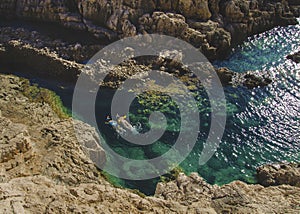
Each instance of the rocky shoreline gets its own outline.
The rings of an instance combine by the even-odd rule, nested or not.
[[[59,117],[56,112],[52,110],[47,102],[39,102],[24,95],[24,80],[18,77],[7,75],[0,75],[0,127],[1,132],[0,143],[0,163],[1,167],[0,198],[0,211],[6,213],[22,213],[26,212],[41,213],[68,213],[72,212],[107,213],[123,212],[138,213],[221,213],[262,213],[285,212],[295,213],[300,211],[300,194],[299,179],[300,169],[299,164],[285,165],[265,166],[258,170],[258,174],[261,178],[260,182],[266,186],[273,185],[277,186],[264,187],[260,185],[251,185],[236,181],[220,187],[206,183],[198,174],[193,173],[189,176],[180,173],[175,180],[164,183],[159,183],[154,196],[145,196],[135,193],[131,190],[113,187],[104,177],[91,161],[90,157],[105,161],[105,154],[100,147],[95,148],[97,143],[101,144],[95,135],[94,129],[81,122],[82,131],[85,133],[86,145],[80,145],[76,139],[71,119]],[[269,182],[270,178],[281,181],[276,183]],[[90,143],[96,143],[92,147]]]
[[[75,84],[79,75],[84,67],[83,62],[89,59],[99,50],[104,46],[102,45],[83,45],[76,43],[66,42],[60,39],[53,39],[37,31],[31,31],[24,28],[2,27],[0,30],[0,42],[1,46],[0,54],[0,58],[2,66],[6,66],[12,70],[19,70],[33,76],[38,76],[42,78],[49,78],[61,80]],[[189,77],[189,71],[180,66],[159,57],[148,60],[132,60],[115,67],[111,73],[106,78],[106,82],[101,86],[115,89],[126,79],[130,76],[142,70],[145,71],[155,69],[171,73],[177,77],[183,79],[187,79],[191,82],[196,82],[193,78]],[[240,73],[232,71],[227,68],[214,68],[221,82],[224,86],[232,85],[237,86],[241,85],[250,88],[261,86],[265,86],[273,81],[269,77],[259,76],[256,72],[251,71]],[[107,66],[104,61],[101,66]],[[27,71],[23,71],[25,67]],[[181,62],[174,63],[180,64]]]
[[[0,166],[0,211],[10,213],[32,212],[37,213],[67,213],[71,212],[108,213],[122,212],[141,213],[271,213],[300,212],[300,197],[299,164],[276,164],[259,167],[257,174],[260,185],[251,185],[238,181],[222,186],[210,185],[194,172],[189,176],[181,174],[173,181],[158,184],[154,197],[146,197],[131,190],[117,188],[111,185],[94,165],[92,160],[98,160],[100,165],[105,163],[105,153],[97,143],[101,143],[94,129],[87,124],[81,123],[82,130],[86,135],[86,144],[80,145],[75,136],[71,119],[62,117],[43,97],[48,95],[36,89],[25,94],[24,81],[19,77],[0,75]],[[251,1],[228,1],[212,0],[196,1],[188,0],[166,1],[134,1],[126,0],[114,1],[96,0],[30,1],[3,0],[0,4],[0,15],[7,20],[19,19],[24,20],[56,23],[64,27],[91,34],[101,42],[86,43],[78,41],[72,42],[57,38],[52,38],[36,30],[29,30],[24,27],[5,26],[0,28],[0,64],[15,69],[27,68],[31,75],[54,78],[75,83],[84,63],[108,42],[121,38],[138,34],[162,33],[180,38],[192,44],[204,53],[209,60],[225,58],[230,49],[250,35],[265,31],[279,25],[296,24],[295,17],[300,16],[300,7],[298,1],[288,0],[277,2],[265,0]],[[238,84],[249,88],[268,85],[272,80],[257,76],[253,73],[238,74],[226,68],[216,70],[223,85],[232,85],[235,79]],[[132,62],[118,66],[105,86],[111,88],[117,88],[121,81],[142,67],[146,70],[155,67],[171,69],[167,61],[154,61],[146,65]],[[29,95],[33,92],[39,94],[40,100],[32,100]],[[296,55],[288,57],[294,61],[298,59]]]
[[[128,0],[112,1],[99,0],[77,1],[69,0],[57,1],[53,0],[49,1],[27,1],[5,0],[0,2],[0,15],[8,19],[12,19],[19,18],[23,20],[35,20],[56,23],[68,28],[72,28],[92,34],[99,39],[113,41],[119,38],[140,34],[155,33],[161,33],[180,38],[188,42],[201,50],[207,58],[211,60],[226,57],[229,51],[232,46],[242,41],[248,36],[263,32],[279,25],[296,24],[296,19],[300,14],[299,1],[287,0],[280,1],[260,0],[251,1],[229,0],[224,1],[216,0],[208,0],[194,1],[190,0],[164,1],[145,1],[141,0],[135,1]]]
[[[241,1],[237,0],[227,1],[206,0],[195,3],[191,0],[165,1],[150,2],[146,4],[142,1],[95,1],[12,1],[5,0],[0,3],[0,16],[4,17],[0,29],[0,57],[2,64],[9,67],[13,70],[21,70],[25,67],[34,76],[49,77],[75,83],[84,63],[86,62],[105,45],[120,38],[139,34],[156,33],[161,33],[183,39],[196,47],[210,60],[221,59],[227,56],[232,47],[241,42],[247,37],[267,30],[279,25],[284,26],[297,23],[296,19],[300,14],[300,6],[298,2],[285,0],[280,2],[266,1]],[[250,71],[246,74],[239,74],[224,68],[216,69],[223,85],[230,85],[234,82],[249,88],[268,85],[271,81],[270,77],[260,77]],[[117,74],[105,86],[117,88],[119,82],[128,77],[128,70],[136,70],[137,68],[126,65],[116,70]],[[62,38],[52,31],[65,31],[70,29],[68,38]],[[71,37],[77,32],[83,33],[82,37],[75,39]],[[45,33],[45,29],[41,30],[41,26],[49,25],[52,29]],[[18,26],[18,19],[25,26]],[[34,27],[30,26],[30,22],[34,21]]]

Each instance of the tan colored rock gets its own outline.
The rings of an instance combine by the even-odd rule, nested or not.
[[[137,33],[136,27],[133,25],[129,19],[129,17],[130,11],[126,9],[124,10],[119,9],[121,10],[116,10],[108,19],[106,24],[108,28],[119,33],[120,34],[122,34],[122,37],[135,36]]]
[[[263,185],[266,186],[271,186],[285,184],[300,187],[300,164],[292,164],[294,163],[288,164],[282,164],[278,163],[278,164],[263,165],[257,169],[257,174],[258,182]]]
[[[30,140],[27,128],[25,125],[21,124],[12,123],[9,119],[1,117],[0,118],[0,163],[6,162],[10,160],[15,158],[15,156],[20,155],[27,152],[31,149],[31,140]]]
[[[165,183],[159,183],[154,196],[143,197],[127,189],[121,189],[114,187],[107,182],[86,154],[89,149],[99,151],[101,161],[101,150],[99,146],[99,141],[93,128],[85,124],[78,122],[82,129],[80,134],[85,141],[84,146],[80,145],[73,129],[73,123],[68,119],[60,119],[46,103],[33,103],[22,94],[21,78],[4,75],[0,75],[0,109],[2,113],[0,125],[1,135],[1,142],[6,142],[14,147],[15,137],[4,137],[8,136],[16,136],[19,142],[27,136],[30,140],[30,147],[28,151],[22,149],[9,160],[0,163],[0,213],[112,213],[247,213],[297,213],[300,209],[300,188],[295,186],[283,185],[266,188],[260,185],[250,185],[237,181],[220,187],[215,185],[213,186],[207,183],[196,172],[188,176],[181,173],[175,180]],[[25,156],[32,149],[31,156]],[[26,133],[23,138],[19,133]]]
[[[5,52],[0,55],[2,60],[8,63],[17,63],[22,66],[29,67],[35,72],[36,72],[43,76],[48,76],[56,77],[60,76],[60,78],[69,81],[74,81],[77,77],[80,72],[82,65],[72,61],[66,60],[57,55],[57,53],[51,50],[46,47],[43,48],[39,47],[40,43],[39,44],[33,43],[34,47],[21,39],[17,40],[7,40],[2,40],[3,44],[5,47]],[[43,73],[37,72],[43,67]]]
[[[185,18],[181,15],[177,14],[158,12],[154,12],[151,16],[147,14],[143,16],[139,19],[139,24],[141,25],[143,30],[145,30],[150,33],[152,32],[163,33],[168,34],[166,35],[176,36],[180,35],[187,27],[188,29],[188,25],[185,21]]]
[[[216,22],[210,20],[206,22],[191,22],[193,21],[188,22],[190,27],[200,31],[204,33],[204,32],[208,32],[215,31],[218,27],[219,24]]]
[[[189,25],[186,21],[185,17],[181,15],[170,13],[155,12],[151,15],[147,14],[143,16],[139,19],[139,23],[143,32],[148,33],[161,33],[183,39],[202,51],[206,57],[210,59],[214,58],[218,55],[225,55],[230,50],[229,48],[231,44],[231,38],[230,34],[221,28],[218,27],[218,23],[210,21],[208,22],[197,22],[189,21]]]
[[[88,157],[88,153],[84,153],[81,148],[87,151],[91,150],[97,152],[101,164],[105,163],[105,154],[100,145],[100,141],[95,142],[94,140],[97,135],[95,131],[89,126],[83,123],[80,127],[85,130],[85,139],[87,143],[81,147],[74,132],[73,122],[69,119],[65,120],[60,119],[48,104],[32,102],[22,94],[22,82],[19,78],[8,76],[1,76],[0,86],[0,107],[2,114],[0,126],[1,133],[0,137],[1,147],[1,157],[2,167],[7,170],[4,176],[5,180],[15,177],[39,174],[47,175],[52,178],[71,185],[85,180],[96,181],[98,175],[97,170],[93,169],[93,164]]]
[[[77,139],[81,145],[81,149],[85,152],[86,156],[90,158],[96,166],[100,168],[100,169],[104,167],[106,161],[106,157],[105,152],[101,146],[101,141],[95,129],[80,121],[74,121],[74,126],[77,132],[76,135]]]
[[[100,40],[104,40],[115,41],[116,39],[135,35],[139,33],[163,33],[173,36],[175,35],[175,30],[180,30],[176,34],[180,35],[184,29],[191,28],[202,33],[206,33],[208,29],[215,26],[211,24],[212,20],[218,23],[218,28],[222,28],[224,32],[230,32],[230,43],[226,42],[223,38],[219,39],[217,35],[223,31],[219,30],[215,35],[213,40],[209,40],[204,44],[191,43],[196,47],[200,48],[207,57],[212,60],[219,58],[223,58],[228,55],[228,51],[224,52],[228,46],[234,45],[239,43],[249,36],[255,34],[268,30],[278,25],[282,25],[297,24],[296,18],[300,13],[300,6],[298,2],[285,0],[281,1],[269,1],[257,0],[253,1],[231,0],[222,1],[218,0],[149,0],[80,0],[76,1],[62,0],[42,0],[38,1],[34,0],[22,0],[18,1],[14,0],[4,0],[0,2],[0,14],[8,18],[17,17],[29,20],[34,20],[58,23],[67,28],[71,28],[90,33]],[[146,19],[147,14],[156,14],[155,27],[148,23]],[[207,25],[201,24],[200,29],[191,25],[187,27],[185,22],[191,22],[207,22]],[[183,16],[185,21],[180,20],[179,16]],[[172,17],[167,14],[172,11]],[[209,33],[215,30],[209,29]],[[140,22],[141,18],[145,20]]]
[[[211,13],[208,6],[208,0],[195,0],[197,1],[189,0],[179,0],[178,5],[178,11],[188,18],[192,18],[206,21],[207,20],[211,17]]]
[[[225,7],[224,14],[226,18],[233,22],[241,22],[245,15],[241,10],[240,6],[238,1],[234,0],[231,0],[226,2],[224,7]]]

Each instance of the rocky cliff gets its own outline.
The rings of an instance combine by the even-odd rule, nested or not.
[[[64,40],[60,38],[52,38],[41,32],[29,30],[25,28],[7,27],[1,27],[0,33],[0,65],[9,67],[12,70],[17,70],[34,76],[38,76],[44,78],[52,78],[69,82],[74,84],[83,67],[82,62],[92,57],[104,45],[96,44],[82,44]],[[124,80],[137,73],[142,71],[146,72],[154,69],[158,69],[172,74],[179,78],[186,83],[197,85],[198,79],[194,78],[189,72],[189,70],[185,69],[181,62],[169,62],[166,58],[158,57],[149,59],[140,60],[134,59],[115,67],[107,76],[106,81],[101,85],[110,88],[117,88]],[[273,81],[267,77],[256,72],[250,71],[242,73],[234,72],[226,68],[215,68],[216,72],[224,86],[232,85],[237,86],[244,86],[250,88],[261,86],[265,86]],[[102,60],[102,68],[110,64]],[[178,51],[172,54],[181,55]],[[107,67],[108,70],[112,69]]]
[[[225,57],[233,44],[240,42],[248,36],[270,29],[277,25],[296,24],[295,16],[300,16],[299,1],[289,0],[276,1],[266,0],[249,0],[245,1],[239,0],[163,0],[75,0],[2,0],[0,3],[0,15],[10,19],[17,18],[32,20],[38,20],[44,22],[55,22],[67,27],[89,32],[99,38],[107,40],[114,40],[121,37],[132,36],[137,34],[156,33],[163,33],[169,35],[175,36],[189,42],[202,51],[209,59],[213,59]]]
[[[12,76],[0,75],[0,213],[114,213],[118,212],[125,213],[295,213],[300,212],[300,192],[299,183],[290,182],[295,173],[299,182],[299,167],[292,165],[288,167],[280,166],[277,170],[281,175],[283,171],[286,179],[278,179],[281,183],[271,183],[278,186],[264,187],[260,185],[250,185],[237,181],[220,187],[210,185],[195,173],[188,176],[181,174],[173,181],[165,183],[159,183],[154,196],[147,197],[129,190],[114,187],[105,180],[101,173],[94,165],[90,158],[99,160],[101,165],[105,163],[105,153],[98,145],[100,141],[94,129],[84,123],[77,121],[85,134],[86,144],[79,145],[74,134],[72,120],[66,117],[59,109],[53,110],[50,106],[49,91],[30,86],[28,81]],[[268,178],[276,178],[276,170],[267,170]]]
[[[208,184],[201,177],[194,173],[189,176],[181,174],[174,180],[166,183],[159,183],[154,196],[147,197],[129,190],[113,187],[92,163],[97,160],[99,165],[105,164],[105,153],[99,145],[101,141],[93,128],[88,125],[78,121],[85,138],[84,144],[79,144],[75,136],[72,120],[53,104],[53,95],[49,91],[31,87],[26,80],[12,76],[0,75],[0,213],[129,213],[285,213],[300,213],[299,165],[281,165],[263,166],[258,171],[258,179],[261,185],[250,185],[237,181],[220,187]],[[38,72],[70,81],[75,81],[82,67],[78,62],[82,62],[94,54],[101,46],[98,41],[110,41],[127,36],[150,33],[163,33],[183,39],[197,47],[210,59],[222,58],[227,55],[229,48],[249,35],[264,31],[278,25],[295,24],[295,16],[299,16],[299,2],[294,0],[271,1],[265,0],[240,1],[236,0],[122,0],[1,0],[0,5],[0,15],[7,20],[16,19],[41,21],[44,25],[50,22],[57,23],[66,28],[71,28],[94,35],[97,39],[90,42],[73,43],[68,40],[52,39],[37,32],[22,28],[0,27],[0,53],[1,63],[12,65],[17,62],[17,67],[35,68],[34,75]],[[269,83],[260,80],[250,74],[246,74],[240,78],[248,80],[243,84],[250,87]],[[230,84],[234,73],[225,68],[217,71],[224,84]],[[141,65],[126,66],[126,64],[116,69],[131,73]],[[108,87],[117,87],[118,81],[109,81]],[[127,73],[119,73],[117,77],[113,75],[112,79],[126,77]]]

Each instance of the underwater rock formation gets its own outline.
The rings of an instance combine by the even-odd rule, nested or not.
[[[293,54],[287,56],[287,59],[289,59],[297,63],[300,63],[300,51],[298,52],[297,52]]]

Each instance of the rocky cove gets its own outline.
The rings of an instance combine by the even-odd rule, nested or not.
[[[69,213],[73,212],[82,213],[86,212],[93,213],[111,213],[120,212],[143,213],[147,212],[154,213],[250,213],[297,212],[299,208],[300,190],[299,192],[300,166],[296,164],[280,164],[263,166],[258,171],[259,180],[263,185],[251,185],[238,181],[223,186],[211,185],[206,182],[198,174],[192,173],[189,177],[180,172],[173,181],[158,184],[154,196],[144,196],[131,190],[114,187],[105,179],[105,175],[98,170],[90,158],[99,161],[104,161],[105,153],[99,146],[99,139],[94,128],[79,121],[86,140],[86,145],[79,144],[74,133],[72,121],[59,113],[60,109],[54,112],[50,105],[50,101],[46,99],[42,102],[32,100],[29,91],[39,90],[32,86],[24,79],[8,75],[1,75],[0,89],[1,115],[1,157],[0,161],[1,167],[0,197],[1,211],[11,213],[33,212],[52,213]],[[51,92],[43,91],[45,97]]]
[[[3,136],[2,141],[4,146],[1,152],[2,178],[1,189],[3,210],[18,213],[23,211],[40,212],[129,212],[188,213],[255,212],[259,213],[278,212],[297,212],[299,208],[299,166],[295,164],[280,164],[261,167],[258,171],[259,182],[265,186],[276,185],[272,187],[265,187],[258,185],[251,185],[238,181],[222,186],[210,185],[195,173],[188,176],[179,173],[173,181],[158,184],[154,197],[147,197],[136,194],[130,190],[116,188],[107,182],[101,172],[97,170],[89,158],[94,158],[104,164],[104,151],[98,146],[99,141],[92,127],[82,123],[82,131],[86,134],[87,142],[94,142],[92,149],[78,143],[74,135],[71,122],[56,110],[49,107],[50,102],[42,97],[54,96],[28,86],[28,82],[16,77],[2,75],[1,80],[1,111]],[[0,4],[1,12],[6,18],[18,18],[24,20],[38,20],[40,26],[44,22],[54,22],[66,28],[72,28],[87,33],[82,38],[90,38],[88,34],[94,34],[98,39],[85,41],[54,36],[49,32],[44,32],[38,27],[33,30],[27,27],[4,23],[1,29],[1,65],[29,76],[37,76],[62,80],[66,82],[75,82],[83,63],[92,56],[97,50],[115,39],[140,33],[164,33],[184,39],[199,47],[209,59],[213,59],[225,57],[230,47],[250,35],[267,30],[277,25],[293,24],[299,12],[298,2],[288,1],[279,2],[253,1],[201,1],[194,11],[192,2],[187,1],[153,2],[153,9],[143,6],[143,2],[62,1],[18,2],[4,1]],[[121,65],[107,83],[107,87],[116,88],[122,80],[141,69],[146,70],[154,66],[170,68],[168,62],[155,60],[145,65],[132,63]],[[270,84],[270,79],[249,73],[246,78],[250,84],[243,80],[240,84],[251,88]],[[224,85],[231,85],[232,77],[247,74],[238,74],[224,68],[217,71]],[[40,99],[32,100],[32,96],[28,96],[28,87],[30,94],[42,94]]]

